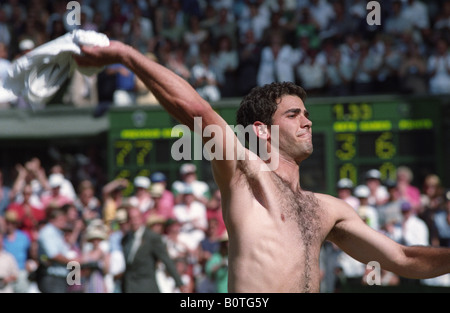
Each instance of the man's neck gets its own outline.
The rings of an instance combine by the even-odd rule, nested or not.
[[[280,156],[279,162],[279,166],[278,167],[274,172],[276,174],[282,179],[287,182],[288,182],[292,190],[296,190],[300,189],[300,179],[299,164],[297,164],[294,160],[290,160],[283,158],[285,157]]]

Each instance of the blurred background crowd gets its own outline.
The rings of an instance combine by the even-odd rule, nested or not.
[[[227,292],[228,254],[228,237],[222,214],[220,190],[198,179],[196,165],[191,163],[182,164],[179,169],[179,179],[171,183],[163,172],[153,172],[150,177],[138,176],[132,181],[117,178],[102,185],[98,194],[92,180],[84,179],[75,186],[64,172],[63,167],[57,163],[46,171],[37,157],[17,166],[18,175],[11,187],[0,182],[0,275],[2,292],[73,292],[102,293],[151,291],[156,292]],[[352,180],[344,178],[337,182],[338,197],[348,202],[369,226],[402,244],[450,247],[450,189],[444,189],[438,175],[429,174],[419,186],[412,185],[413,174],[407,166],[398,167],[395,180],[381,180],[381,173],[375,169],[369,170],[360,184],[354,187]],[[321,292],[344,292],[367,284],[367,276],[372,270],[352,258],[330,242],[325,242],[321,251]],[[382,270],[380,280],[381,286],[405,286],[409,288],[419,286],[450,287],[450,275],[424,280],[410,280]],[[60,285],[52,279],[50,290],[45,274],[59,278]],[[125,197],[124,190],[131,184],[134,192]],[[139,242],[133,253],[133,243],[135,239]],[[76,261],[74,269],[66,265]],[[147,237],[145,231],[151,234]]]
[[[303,86],[310,96],[333,96],[383,94],[450,94],[450,55],[448,51],[450,20],[450,1],[381,0],[381,25],[367,25],[366,0],[161,0],[81,1],[81,26],[67,24],[67,1],[16,0],[0,1],[0,82],[4,79],[11,62],[32,49],[77,28],[102,32],[112,39],[124,41],[183,77],[207,100],[214,101],[229,97],[243,97],[252,87],[275,81],[293,81]],[[180,164],[179,181],[169,181],[161,171],[129,181],[122,179],[107,181],[101,167],[89,155],[80,167],[67,169],[68,164],[56,164],[34,157],[12,169],[5,169],[14,180],[4,181],[0,172],[0,292],[127,292],[139,290],[147,272],[155,271],[156,281],[152,282],[152,290],[163,292],[227,292],[227,235],[221,212],[220,195],[216,187],[197,180],[195,164]],[[337,182],[338,196],[348,202],[370,226],[404,245],[450,246],[450,192],[441,184],[439,175],[429,175],[419,185],[411,185],[413,173],[407,167],[399,167],[396,181],[382,181],[378,170],[368,171],[364,181],[357,186],[347,179]],[[156,99],[128,69],[120,65],[111,65],[97,75],[87,77],[76,71],[55,103],[84,107],[99,107],[136,105],[158,105]],[[366,265],[355,261],[328,241],[321,249],[322,292],[339,292],[350,286],[364,286],[367,273]],[[450,286],[449,275],[429,280],[407,280],[388,272],[382,272],[382,286],[413,285]],[[147,252],[154,261],[153,270],[139,268],[140,253],[135,243],[150,239],[158,249]],[[23,98],[2,102],[0,93],[0,108],[30,108]],[[131,185],[133,193],[124,197],[123,191]],[[128,239],[130,232],[139,234],[138,238]],[[74,271],[65,266],[75,260]]]
[[[220,192],[197,178],[196,164],[187,163],[180,166],[180,179],[170,183],[163,172],[153,172],[150,177],[138,176],[131,182],[122,178],[113,180],[101,186],[99,195],[91,180],[85,179],[75,185],[64,174],[63,167],[56,164],[46,171],[38,158],[34,157],[24,164],[17,164],[17,176],[12,186],[7,186],[0,177],[0,292],[86,292],[90,293],[123,292],[227,292],[227,233],[222,215]],[[138,228],[143,233],[135,247],[126,244],[127,235],[137,233]],[[71,271],[66,266],[73,260],[78,266]],[[129,187],[133,187],[133,193],[125,197],[124,190]],[[153,236],[148,237],[144,234],[147,228]]]
[[[253,87],[274,81],[292,81],[300,84],[313,96],[395,93],[416,94],[450,94],[450,57],[448,51],[450,20],[450,5],[449,1],[387,0],[381,3],[381,25],[368,25],[366,1],[349,0],[162,0],[78,1],[81,9],[80,25],[71,25],[67,1],[11,0],[0,3],[0,80],[4,79],[9,63],[29,50],[77,28],[105,33],[112,39],[125,42],[179,74],[191,83],[203,97],[213,101],[228,97],[242,97]],[[90,78],[76,72],[68,84],[66,94],[58,98],[56,102],[79,106],[106,104],[126,105],[135,104],[157,104],[156,100],[135,76],[122,66],[115,65]],[[28,107],[19,99],[2,104],[7,107]]]

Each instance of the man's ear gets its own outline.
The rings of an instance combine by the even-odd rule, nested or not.
[[[253,123],[253,129],[257,137],[262,139],[267,140],[270,138],[270,133],[268,129],[268,126],[263,123],[259,121],[257,121]]]

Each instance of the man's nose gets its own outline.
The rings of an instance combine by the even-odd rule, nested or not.
[[[312,126],[312,121],[307,118],[308,117],[302,116],[301,117],[301,127],[304,128],[302,127],[307,127],[311,128]]]

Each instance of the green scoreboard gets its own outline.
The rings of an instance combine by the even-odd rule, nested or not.
[[[318,134],[317,143],[318,153],[317,157],[322,160],[314,163],[314,156],[301,166],[311,177],[323,167],[323,176],[325,183],[312,178],[308,180],[313,187],[323,190],[332,191],[337,180],[345,177],[349,178],[356,184],[363,183],[363,176],[368,169],[377,168],[381,173],[383,179],[396,179],[396,167],[403,165],[409,166],[415,175],[415,183],[419,184],[427,173],[443,173],[443,158],[441,105],[438,101],[433,102],[430,98],[420,101],[407,100],[400,98],[380,97],[365,99],[360,98],[338,99],[331,103],[313,103],[308,108],[311,112],[313,124],[313,135]],[[314,170],[307,169],[308,161],[312,163]]]
[[[303,162],[300,169],[302,187],[314,191],[334,194],[337,180],[346,176],[356,184],[362,183],[364,173],[371,168],[379,169],[384,179],[389,178],[395,179],[397,166],[408,165],[413,171],[416,184],[420,184],[425,175],[429,173],[436,173],[443,179],[447,177],[443,124],[445,114],[440,99],[426,97],[422,98],[381,96],[361,98],[357,97],[341,98],[312,98],[305,101],[312,121],[314,151],[310,158]],[[178,178],[178,169],[182,162],[192,162],[198,165],[200,177],[211,184],[213,183],[209,160],[174,160],[171,155],[172,146],[182,133],[177,129],[178,122],[160,107],[134,107],[112,108],[109,112],[108,160],[109,178],[124,177],[131,181],[137,175],[149,175],[154,171],[164,171],[171,182]],[[212,107],[231,125],[235,125],[235,113],[240,101],[235,99],[216,103]],[[132,193],[132,184],[126,192]]]
[[[108,145],[107,149],[108,153],[108,175],[110,180],[117,178],[125,178],[131,181],[137,176],[148,176],[155,171],[162,171],[167,174],[170,180],[177,179],[176,172],[179,165],[171,158],[171,146],[175,140],[172,136],[172,130],[178,123],[165,111],[159,107],[142,108],[140,107],[126,107],[124,108],[114,108],[109,111],[109,124]],[[133,187],[131,183],[125,191],[126,196],[133,192]]]

